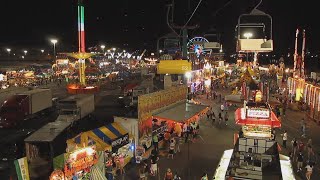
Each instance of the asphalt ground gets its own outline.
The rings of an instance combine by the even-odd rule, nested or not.
[[[231,149],[233,148],[233,135],[238,132],[240,126],[236,125],[234,119],[234,112],[237,108],[233,107],[228,109],[229,115],[229,120],[228,125],[222,124],[220,125],[216,122],[213,126],[211,122],[206,120],[206,117],[202,118],[200,122],[200,137],[193,143],[186,143],[180,146],[182,152],[175,154],[174,159],[167,159],[165,151],[160,152],[160,159],[158,163],[159,173],[156,177],[149,176],[149,179],[153,179],[158,180],[163,179],[167,168],[170,168],[173,172],[177,172],[183,180],[199,180],[203,173],[207,173],[209,178],[212,179],[224,150]],[[293,138],[297,138],[306,144],[310,137],[313,141],[313,148],[317,155],[320,151],[320,126],[312,121],[306,121],[307,125],[306,138],[301,138],[300,127],[300,122],[303,117],[305,117],[305,112],[299,111],[293,111],[288,109],[285,116],[282,117],[282,128],[276,130],[276,139],[279,144],[282,145],[282,140],[281,135],[285,129],[288,134],[287,148],[282,147],[280,153],[288,156],[291,149],[291,141]],[[116,177],[116,179],[131,180],[135,180],[137,177],[137,171],[136,166],[129,165],[125,175]],[[221,103],[217,100],[208,100],[205,95],[200,95],[198,99],[205,105],[209,105],[214,106],[216,117],[219,111]],[[305,174],[305,169],[301,172],[296,172],[296,163],[292,162],[296,179],[299,180],[306,179]],[[319,157],[317,163],[315,166],[311,179],[320,179],[319,166],[320,160]],[[221,89],[217,92],[227,95],[231,93],[230,90]],[[307,152],[306,150],[302,153],[307,157]],[[306,157],[303,168],[307,165]]]

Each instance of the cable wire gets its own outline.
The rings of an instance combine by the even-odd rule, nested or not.
[[[168,20],[169,17],[170,5],[167,10],[167,19],[166,17],[168,27],[173,31],[173,33],[179,37],[181,36],[171,27],[171,26],[169,22],[169,18]]]
[[[186,23],[185,24],[182,28],[183,30],[185,28],[190,21],[197,10],[200,5],[202,1],[203,0],[200,0],[197,5],[193,12]]]
[[[212,16],[216,16],[221,10],[230,4],[233,0],[230,0],[220,8],[217,10],[215,12]]]

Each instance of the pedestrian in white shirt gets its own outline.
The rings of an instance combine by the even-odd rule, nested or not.
[[[286,148],[287,137],[287,133],[286,129],[282,135],[283,145],[284,148]]]
[[[309,165],[309,163],[306,167],[306,176],[307,180],[310,180],[311,178],[311,177],[313,170],[313,165]]]
[[[220,107],[222,112],[223,112],[225,107],[224,106],[222,103]]]

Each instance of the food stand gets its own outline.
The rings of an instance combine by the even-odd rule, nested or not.
[[[78,148],[73,151],[62,154],[63,160],[62,167],[58,167],[50,174],[49,180],[71,180],[75,178],[81,180],[85,180],[89,179],[96,180],[107,180],[104,174],[104,158],[103,153],[96,151],[95,146],[88,146],[83,148]]]
[[[64,169],[65,176],[67,180],[72,179],[73,175],[79,178],[77,179],[81,179],[90,175],[90,168],[98,162],[98,159],[94,145],[90,147],[87,147],[79,149],[76,150],[70,153],[66,153],[65,156],[65,160],[66,160],[65,164]]]
[[[71,139],[67,140],[68,148],[70,150],[80,146],[86,146],[95,145],[98,151],[106,151],[114,153],[118,155],[124,156],[124,166],[129,163],[134,156],[134,143],[133,138],[129,135],[128,130],[118,123],[115,122],[90,131],[84,132]]]
[[[276,141],[272,138],[272,134],[271,132],[272,128],[277,128],[281,127],[281,123],[273,112],[269,104],[262,101],[262,94],[258,93],[255,93],[253,99],[249,101],[244,101],[244,105],[243,108],[238,108],[235,112],[235,118],[236,124],[242,125],[243,136],[239,137],[236,140],[234,150],[225,176],[226,178],[243,179],[277,179],[282,177],[281,169],[276,167],[280,167],[279,154]],[[266,172],[273,171],[273,174]]]

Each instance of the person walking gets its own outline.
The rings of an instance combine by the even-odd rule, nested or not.
[[[216,117],[214,112],[213,110],[211,114],[212,126],[215,124]]]
[[[225,108],[224,104],[221,104],[220,109],[222,112],[223,112]]]
[[[206,114],[207,116],[207,120],[210,120],[211,110],[211,109],[210,107]]]
[[[156,176],[158,172],[158,167],[157,163],[159,159],[159,157],[157,156],[151,156],[151,160],[150,175],[152,176]]]
[[[307,180],[310,180],[311,178],[311,177],[313,170],[313,165],[312,164],[310,165],[309,163],[306,167],[306,176]]]
[[[227,110],[224,117],[225,119],[225,125],[228,125],[228,121],[229,117]]]
[[[302,170],[303,162],[304,159],[302,151],[299,151],[298,155],[297,156],[297,172],[301,171]]]
[[[171,139],[170,142],[169,148],[169,152],[167,158],[171,158],[170,157],[173,159],[175,147],[175,143],[174,139]]]
[[[140,165],[139,172],[139,176],[140,180],[147,180],[147,175],[148,171],[147,168],[147,164],[144,160]]]
[[[305,138],[306,136],[306,123],[304,122],[301,127],[302,133],[301,137]]]
[[[155,151],[158,151],[158,144],[159,140],[158,139],[158,135],[156,134],[154,134],[153,139],[153,143]]]
[[[273,137],[272,135],[273,139],[271,140],[276,140],[276,130],[277,129],[273,128],[272,133]]]
[[[219,118],[219,126],[221,124],[222,118],[222,113],[220,111],[218,116]]]
[[[170,168],[168,168],[164,176],[164,180],[173,180],[173,176],[174,177],[172,172]]]
[[[298,143],[296,139],[297,138],[293,138],[292,142],[291,140],[292,149],[291,150],[292,154],[292,158],[295,163],[298,148]]]
[[[124,154],[120,154],[118,158],[119,160],[119,167],[120,173],[121,175],[125,173],[124,165],[125,167],[124,158]]]
[[[313,139],[309,138],[307,144],[307,151],[308,159],[310,159],[310,156],[313,150],[312,145],[312,140]]]
[[[282,133],[283,147],[286,148],[287,136],[287,132],[285,129],[283,135]]]

